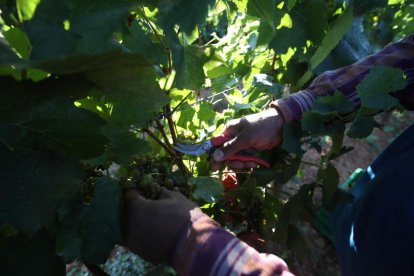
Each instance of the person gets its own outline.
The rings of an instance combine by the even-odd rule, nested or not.
[[[411,172],[414,168],[412,160],[414,156],[414,123],[383,152],[361,177],[353,192],[356,197],[354,202],[338,206],[333,213],[333,224],[336,246],[342,275],[414,275],[414,255],[411,251],[414,247],[414,178]],[[155,200],[146,199],[140,196],[137,191],[129,191],[125,198],[125,245],[131,250],[149,261],[158,263],[166,262],[172,265],[180,275],[292,275],[286,263],[280,258],[271,254],[261,254],[238,239],[205,214],[192,202],[179,193],[163,190],[159,199]],[[354,104],[356,111],[361,103],[355,88],[373,66],[388,66],[400,68],[405,72],[407,84],[404,89],[393,94],[406,109],[414,110],[414,35],[409,35],[405,39],[389,45],[379,52],[353,64],[333,71],[327,71],[315,79],[308,88],[273,102],[267,110],[238,119],[230,121],[224,130],[225,134],[234,138],[215,151],[213,155],[213,168],[218,168],[226,158],[242,150],[250,148],[261,150],[278,146],[281,142],[283,125],[287,122],[301,119],[301,115],[311,108],[315,98],[325,96],[339,91]],[[257,165],[251,162],[230,161],[227,165],[234,168],[251,168]]]

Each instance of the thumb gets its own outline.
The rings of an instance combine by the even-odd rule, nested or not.
[[[246,139],[240,138],[243,136],[236,136],[236,137],[226,143],[218,149],[214,151],[213,156],[214,161],[219,162],[225,160],[229,157],[244,149],[248,148],[248,146],[245,140]]]

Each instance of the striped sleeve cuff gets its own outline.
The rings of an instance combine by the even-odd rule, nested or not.
[[[315,99],[311,92],[303,90],[296,93],[290,95],[281,99],[276,100],[270,104],[270,107],[275,108],[279,111],[285,120],[285,122],[294,121],[299,121],[303,113],[311,109]]]
[[[251,273],[255,275],[292,275],[289,271],[285,262],[281,259],[274,255],[260,254],[254,249],[243,242],[229,232],[222,228],[214,221],[206,215],[202,215],[197,220],[192,222],[184,232],[178,242],[172,260],[173,265],[178,275],[245,275]]]

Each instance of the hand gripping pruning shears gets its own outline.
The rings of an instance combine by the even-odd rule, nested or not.
[[[214,137],[201,143],[195,144],[187,144],[177,143],[175,147],[176,150],[182,153],[192,155],[200,155],[207,154],[211,155],[215,149],[219,147],[228,141],[233,139],[224,135],[220,135],[215,137]],[[270,164],[266,161],[255,156],[247,155],[236,154],[226,158],[226,160],[230,161],[253,162],[266,168],[270,168]]]

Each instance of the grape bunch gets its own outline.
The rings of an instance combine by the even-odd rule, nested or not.
[[[187,183],[188,177],[182,175],[179,170],[175,167],[173,159],[169,157],[151,156],[139,156],[133,162],[128,170],[127,178],[126,181],[130,184],[127,186],[136,188],[142,195],[148,198],[154,199],[158,197],[163,186],[166,189],[179,191],[188,196],[188,185]]]

